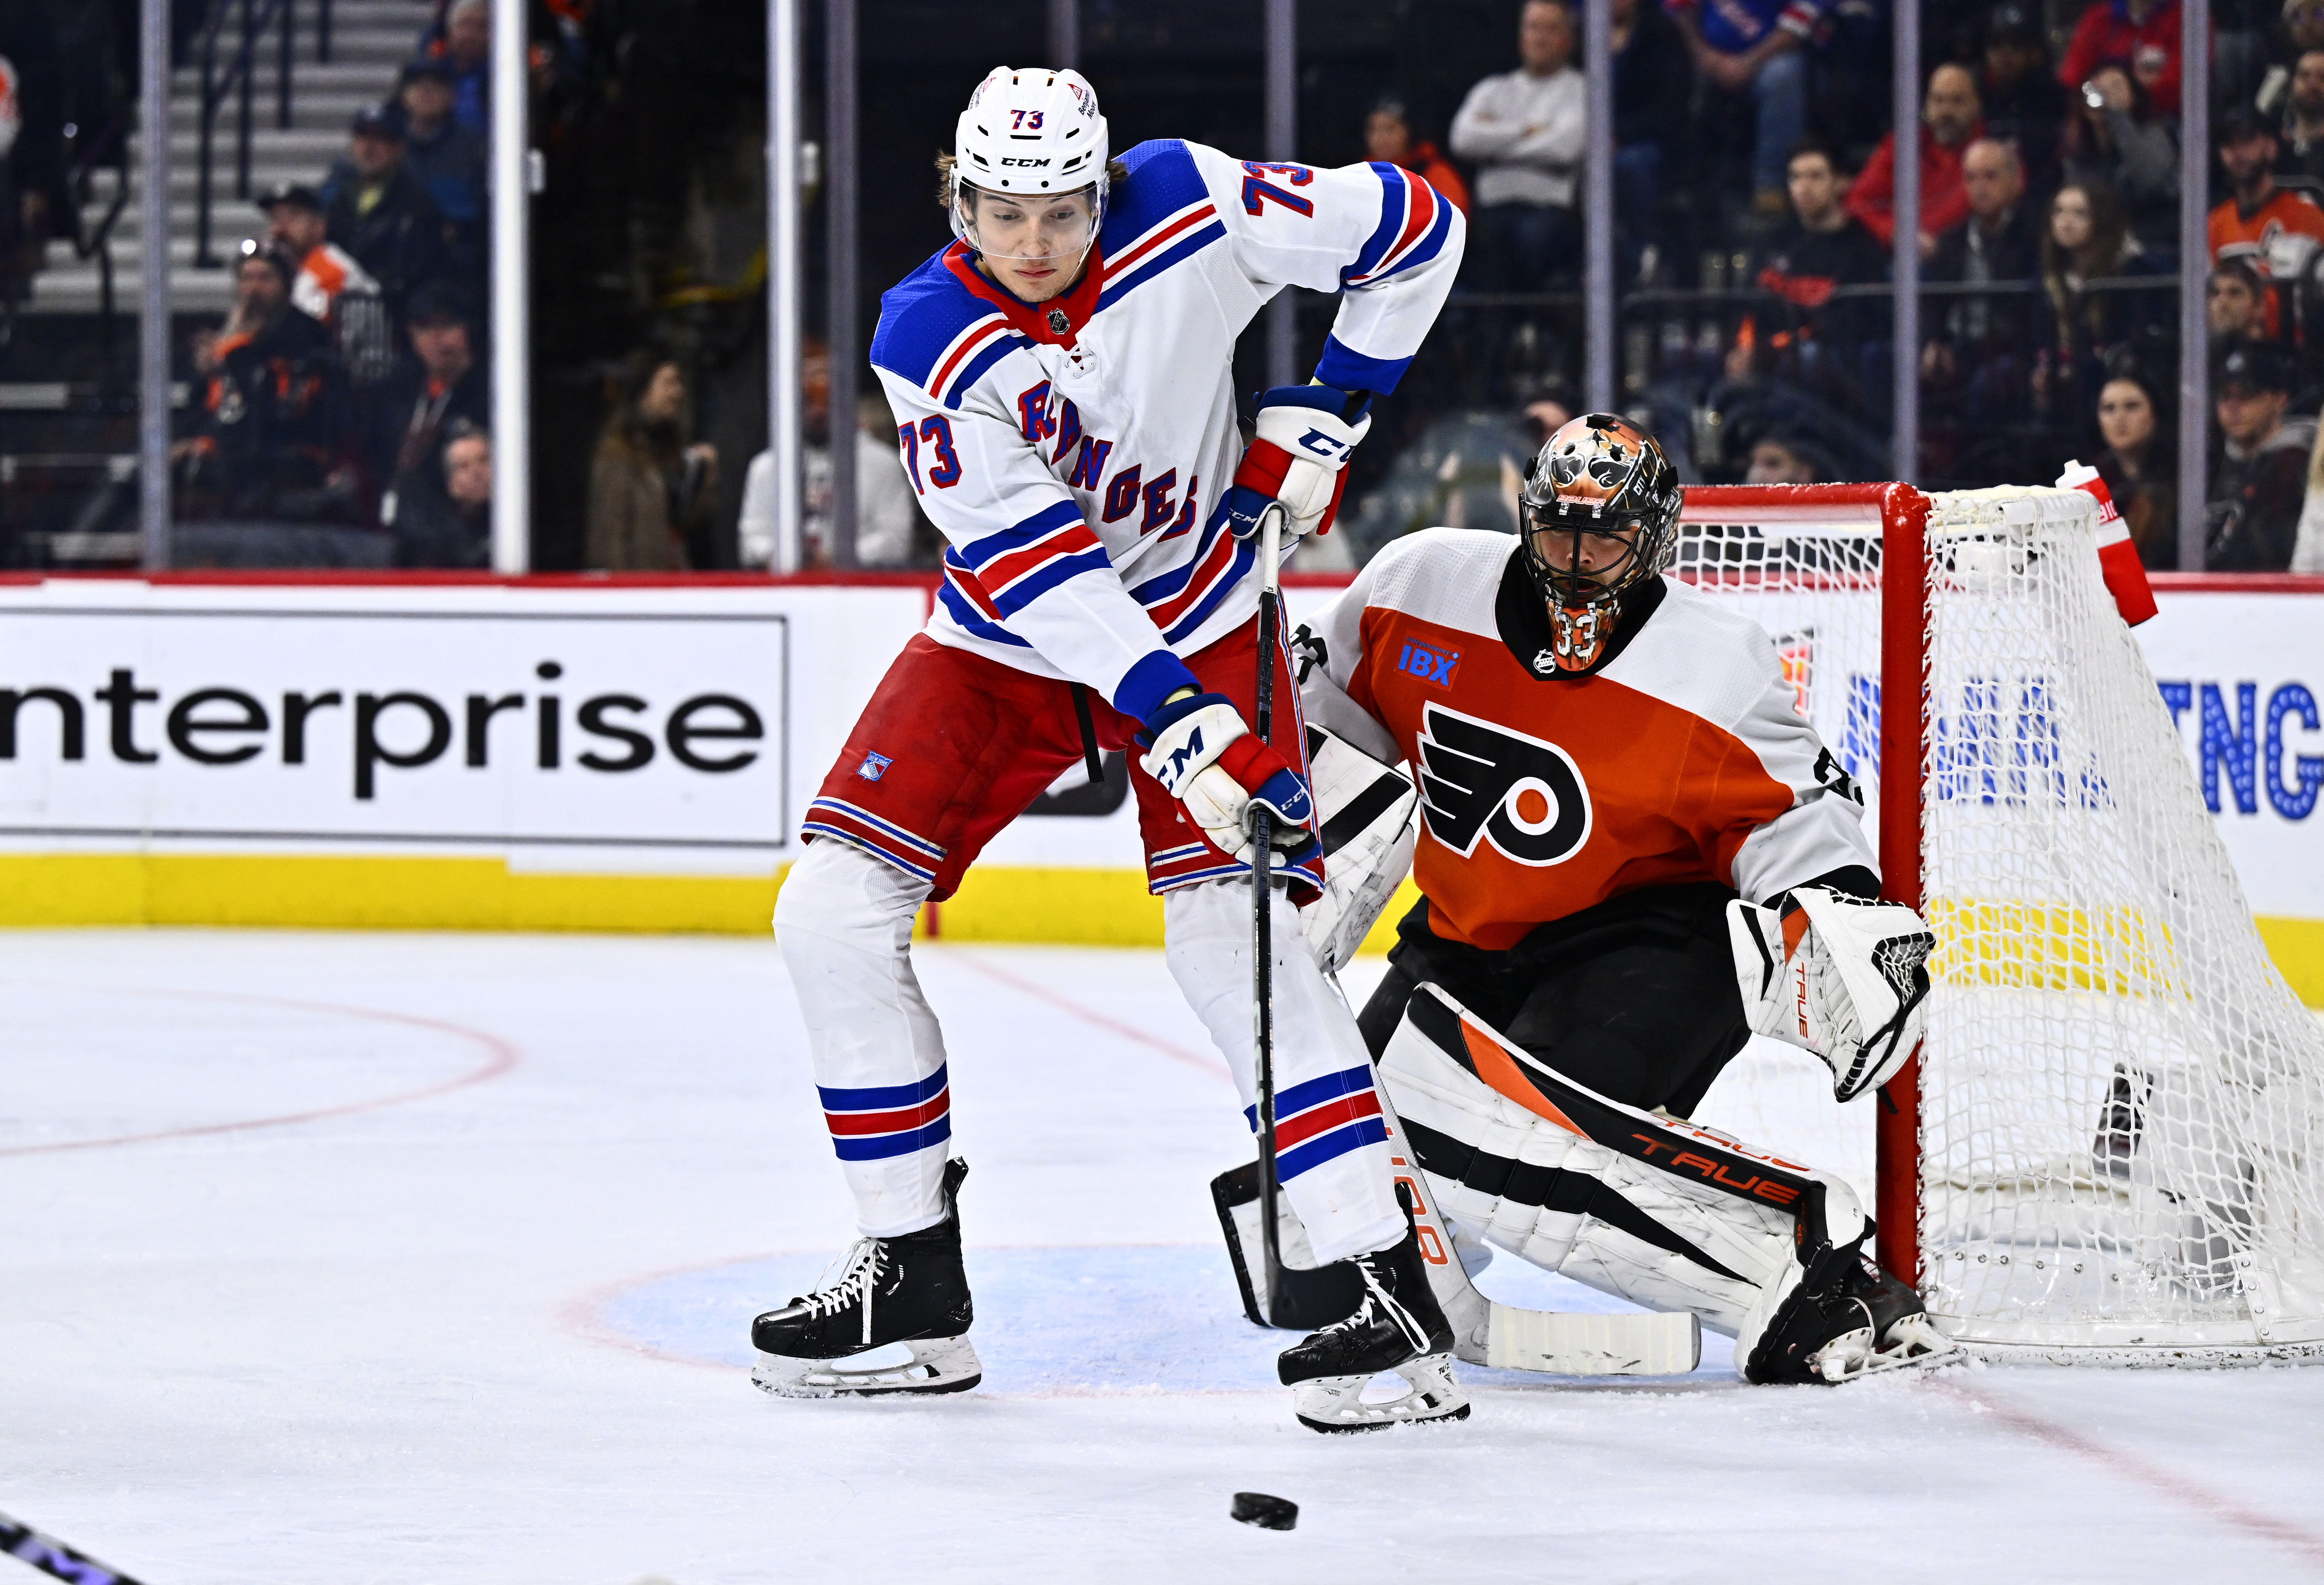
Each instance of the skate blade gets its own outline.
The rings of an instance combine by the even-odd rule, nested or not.
[[[1936,1331],[1923,1315],[1908,1316],[1892,1325],[1887,1341],[1875,1348],[1869,1327],[1836,1338],[1815,1356],[1811,1364],[1823,1381],[1835,1386],[1894,1370],[1940,1368],[1966,1361],[1968,1356],[1957,1342]]]
[[[1402,1377],[1410,1389],[1396,1398],[1365,1403],[1364,1390],[1376,1378],[1373,1374],[1319,1378],[1297,1384],[1293,1389],[1295,1415],[1301,1424],[1321,1433],[1351,1433],[1385,1429],[1397,1424],[1457,1421],[1470,1416],[1470,1402],[1451,1374],[1449,1355],[1433,1354],[1417,1358],[1386,1373]]]
[[[796,1398],[817,1398],[949,1393],[970,1390],[981,1382],[981,1363],[967,1337],[907,1341],[912,1358],[898,1363],[880,1366],[853,1365],[849,1359],[811,1359],[759,1352],[752,1374],[752,1383],[774,1396]]]

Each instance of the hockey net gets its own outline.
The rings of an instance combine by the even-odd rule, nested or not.
[[[1921,1291],[1938,1326],[1982,1354],[2070,1362],[2209,1364],[2324,1357],[2324,1030],[2273,966],[2145,659],[2100,579],[2095,505],[2079,492],[2024,488],[1930,495],[1895,484],[1689,490],[1674,575],[1755,616],[1773,636],[1803,712],[1864,794],[1877,830],[1886,895],[1922,908],[1937,937],[1925,1046],[1879,1101],[1878,1257]]]

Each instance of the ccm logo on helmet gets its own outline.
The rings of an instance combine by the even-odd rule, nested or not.
[[[1572,857],[1586,842],[1592,824],[1590,799],[1578,769],[1565,751],[1554,745],[1432,703],[1424,705],[1422,734],[1418,741],[1424,822],[1434,839],[1465,857],[1472,854],[1481,838],[1518,864],[1548,867]]]
[[[1024,159],[1005,157],[999,162],[1004,167],[1027,168],[1046,168],[1053,162],[1048,159]]]

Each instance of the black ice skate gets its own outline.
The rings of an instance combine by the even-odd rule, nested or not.
[[[860,1239],[851,1250],[837,1283],[755,1318],[751,1334],[759,1356],[751,1378],[771,1395],[796,1397],[957,1392],[972,1388],[981,1381],[981,1364],[965,1334],[973,1322],[973,1304],[963,1266],[957,1192],[968,1171],[964,1161],[949,1160],[943,1180],[945,1218],[930,1228],[896,1238]],[[910,1349],[910,1359],[889,1365],[857,1365],[850,1358],[899,1343]]]
[[[1453,1333],[1430,1286],[1407,1205],[1407,1230],[1402,1240],[1389,1249],[1358,1257],[1350,1262],[1363,1284],[1363,1296],[1354,1314],[1310,1335],[1278,1357],[1279,1378],[1294,1389],[1295,1412],[1302,1424],[1322,1433],[1378,1430],[1396,1424],[1458,1420],[1469,1416],[1471,1405],[1450,1372]],[[1363,1400],[1367,1386],[1382,1372],[1395,1372],[1409,1386],[1401,1396],[1373,1402]]]
[[[1948,1365],[1964,1359],[1959,1345],[1934,1329],[1917,1294],[1852,1250],[1833,1256],[1831,1276],[1819,1281],[1803,1280],[1772,1317],[1747,1363],[1744,1377],[1754,1383],[1807,1382],[1837,1385],[1886,1370]]]

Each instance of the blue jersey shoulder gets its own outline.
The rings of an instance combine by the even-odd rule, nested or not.
[[[992,305],[976,297],[945,267],[944,249],[940,250],[881,297],[880,318],[872,339],[869,360],[875,365],[926,389],[940,356],[971,324],[995,314]]]
[[[1120,157],[1129,173],[1127,180],[1112,186],[1100,245],[1111,255],[1121,251],[1160,221],[1209,196],[1201,171],[1187,144],[1183,140],[1152,140],[1136,145]]]

